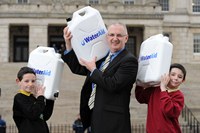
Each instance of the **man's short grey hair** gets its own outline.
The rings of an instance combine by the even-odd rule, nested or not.
[[[127,28],[125,24],[120,22],[115,22],[117,23],[113,23],[109,25],[108,24],[108,28],[111,26],[115,25],[119,25],[123,26],[124,30],[125,28],[125,33],[128,34],[128,32]]]

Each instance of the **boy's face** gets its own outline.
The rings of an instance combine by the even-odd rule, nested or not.
[[[31,93],[29,92],[34,92],[34,90],[36,83],[36,76],[35,75],[30,73],[30,75],[28,72],[26,75],[25,73],[21,81],[18,80],[20,79],[16,79],[16,81],[20,88],[21,89],[25,91]]]
[[[184,80],[183,81],[184,76],[183,72],[178,68],[172,68],[169,74],[170,80],[168,86],[171,88],[177,88]]]

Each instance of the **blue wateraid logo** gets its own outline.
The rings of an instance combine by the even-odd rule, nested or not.
[[[46,70],[34,69],[33,67],[34,72],[39,75],[50,76],[51,75],[51,71],[50,70]]]
[[[83,46],[95,39],[96,39],[101,36],[105,34],[106,33],[104,29],[102,29],[100,30],[96,33],[90,36],[86,37],[85,37],[83,41],[81,41],[81,45]]]
[[[149,60],[155,58],[157,58],[158,53],[153,53],[149,55],[141,56],[140,59],[142,61]]]

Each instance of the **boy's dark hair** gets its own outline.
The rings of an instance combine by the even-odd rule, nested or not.
[[[36,74],[32,68],[28,67],[22,67],[19,71],[17,75],[17,78],[21,81],[24,75],[28,73],[36,75]]]
[[[176,68],[180,69],[183,73],[183,80],[185,80],[186,74],[186,70],[183,65],[176,63],[172,64],[171,64],[169,72],[170,71],[171,71],[172,68]]]

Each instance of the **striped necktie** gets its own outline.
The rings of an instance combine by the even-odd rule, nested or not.
[[[93,84],[92,89],[92,90],[89,101],[88,100],[88,105],[90,109],[93,109],[94,105],[95,96],[96,90],[96,84]],[[109,54],[107,58],[105,60],[100,69],[103,73],[109,64],[111,60],[111,57],[114,55],[110,54]]]

